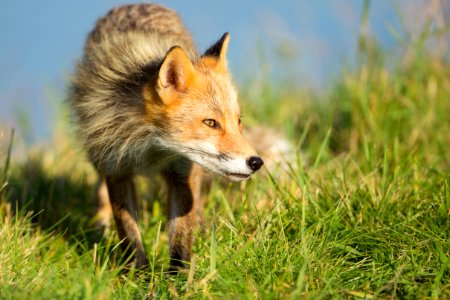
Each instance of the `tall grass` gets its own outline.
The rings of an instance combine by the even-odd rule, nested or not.
[[[257,101],[244,93],[250,120],[263,120],[286,131],[298,149],[297,159],[289,162],[289,170],[277,175],[267,173],[238,186],[215,183],[208,197],[205,230],[197,232],[193,259],[189,270],[175,276],[168,275],[167,235],[165,231],[164,191],[157,183],[148,184],[140,180],[141,224],[151,266],[143,272],[128,268],[114,234],[101,236],[93,226],[95,174],[81,153],[74,150],[74,143],[57,140],[53,148],[30,154],[28,161],[7,163],[2,171],[1,193],[3,203],[11,203],[13,213],[6,214],[5,204],[0,211],[0,299],[93,298],[97,299],[158,298],[350,298],[361,299],[384,298],[450,298],[450,67],[444,59],[431,56],[424,50],[407,63],[388,66],[364,59],[359,67],[343,73],[341,78],[320,95],[293,88],[287,89],[266,84],[262,88]],[[1,157],[2,161],[9,161],[7,151]]]

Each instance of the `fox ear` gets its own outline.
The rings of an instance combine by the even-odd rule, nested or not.
[[[167,53],[160,67],[158,77],[158,92],[163,101],[166,102],[173,97],[176,93],[185,91],[189,86],[194,77],[195,68],[183,49],[178,46],[173,46]]]
[[[230,36],[231,35],[227,32],[223,34],[223,35],[218,41],[207,50],[205,52],[204,56],[207,56],[217,58],[219,61],[219,65],[223,66],[221,67],[226,67],[226,57]]]

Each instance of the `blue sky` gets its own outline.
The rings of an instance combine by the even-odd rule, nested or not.
[[[300,84],[319,86],[336,74],[344,62],[350,62],[355,49],[363,1],[349,0],[329,0],[303,1],[299,0],[273,1],[250,0],[242,1],[171,0],[159,2],[178,11],[197,42],[200,49],[204,49],[228,30],[231,34],[229,57],[230,65],[239,83],[261,73],[259,48],[267,49],[266,57],[274,57],[280,43],[295,49],[292,65],[308,80]],[[62,101],[66,80],[73,69],[74,62],[80,55],[86,35],[92,27],[96,19],[106,13],[111,7],[128,2],[111,0],[90,1],[86,0],[68,1],[53,0],[26,1],[3,0],[0,4],[0,126],[17,124],[19,116],[27,116],[31,130],[28,137],[31,143],[49,137],[52,121],[52,101]],[[387,27],[400,28],[395,2],[387,0],[372,1],[370,20],[370,30],[385,47],[391,47],[395,42]],[[274,62],[269,69],[280,73],[280,67]]]

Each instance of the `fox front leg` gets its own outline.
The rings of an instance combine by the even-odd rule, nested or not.
[[[201,181],[201,168],[185,160],[180,160],[172,164],[170,169],[164,173],[168,188],[168,204],[167,208],[168,222],[169,241],[170,263],[172,272],[178,269],[186,267],[185,262],[189,263],[191,258],[191,251],[193,239],[193,233],[196,223],[197,203],[200,199]]]
[[[113,214],[111,204],[109,197],[108,190],[105,179],[101,176],[99,176],[96,186],[95,192],[96,190],[95,196],[97,205],[96,212],[94,218],[95,224],[102,232],[104,236],[108,235],[111,229],[111,222]]]
[[[133,251],[136,262],[136,267],[139,268],[148,265],[148,261],[146,257],[140,230],[137,221],[137,216],[136,193],[132,176],[128,177],[106,177],[106,181],[110,200],[115,221],[119,237],[123,242],[122,246],[125,251]]]

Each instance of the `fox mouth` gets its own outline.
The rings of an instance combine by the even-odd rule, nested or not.
[[[229,179],[233,181],[241,181],[247,179],[251,176],[251,174],[237,173],[231,173],[225,172],[225,176]]]
[[[221,154],[211,153],[208,151],[191,147],[188,147],[186,152],[191,160],[197,163],[202,166],[206,169],[212,172],[220,175],[232,181],[242,181],[248,179],[254,172],[251,171],[246,163],[242,158],[238,159],[234,159],[226,154]]]

